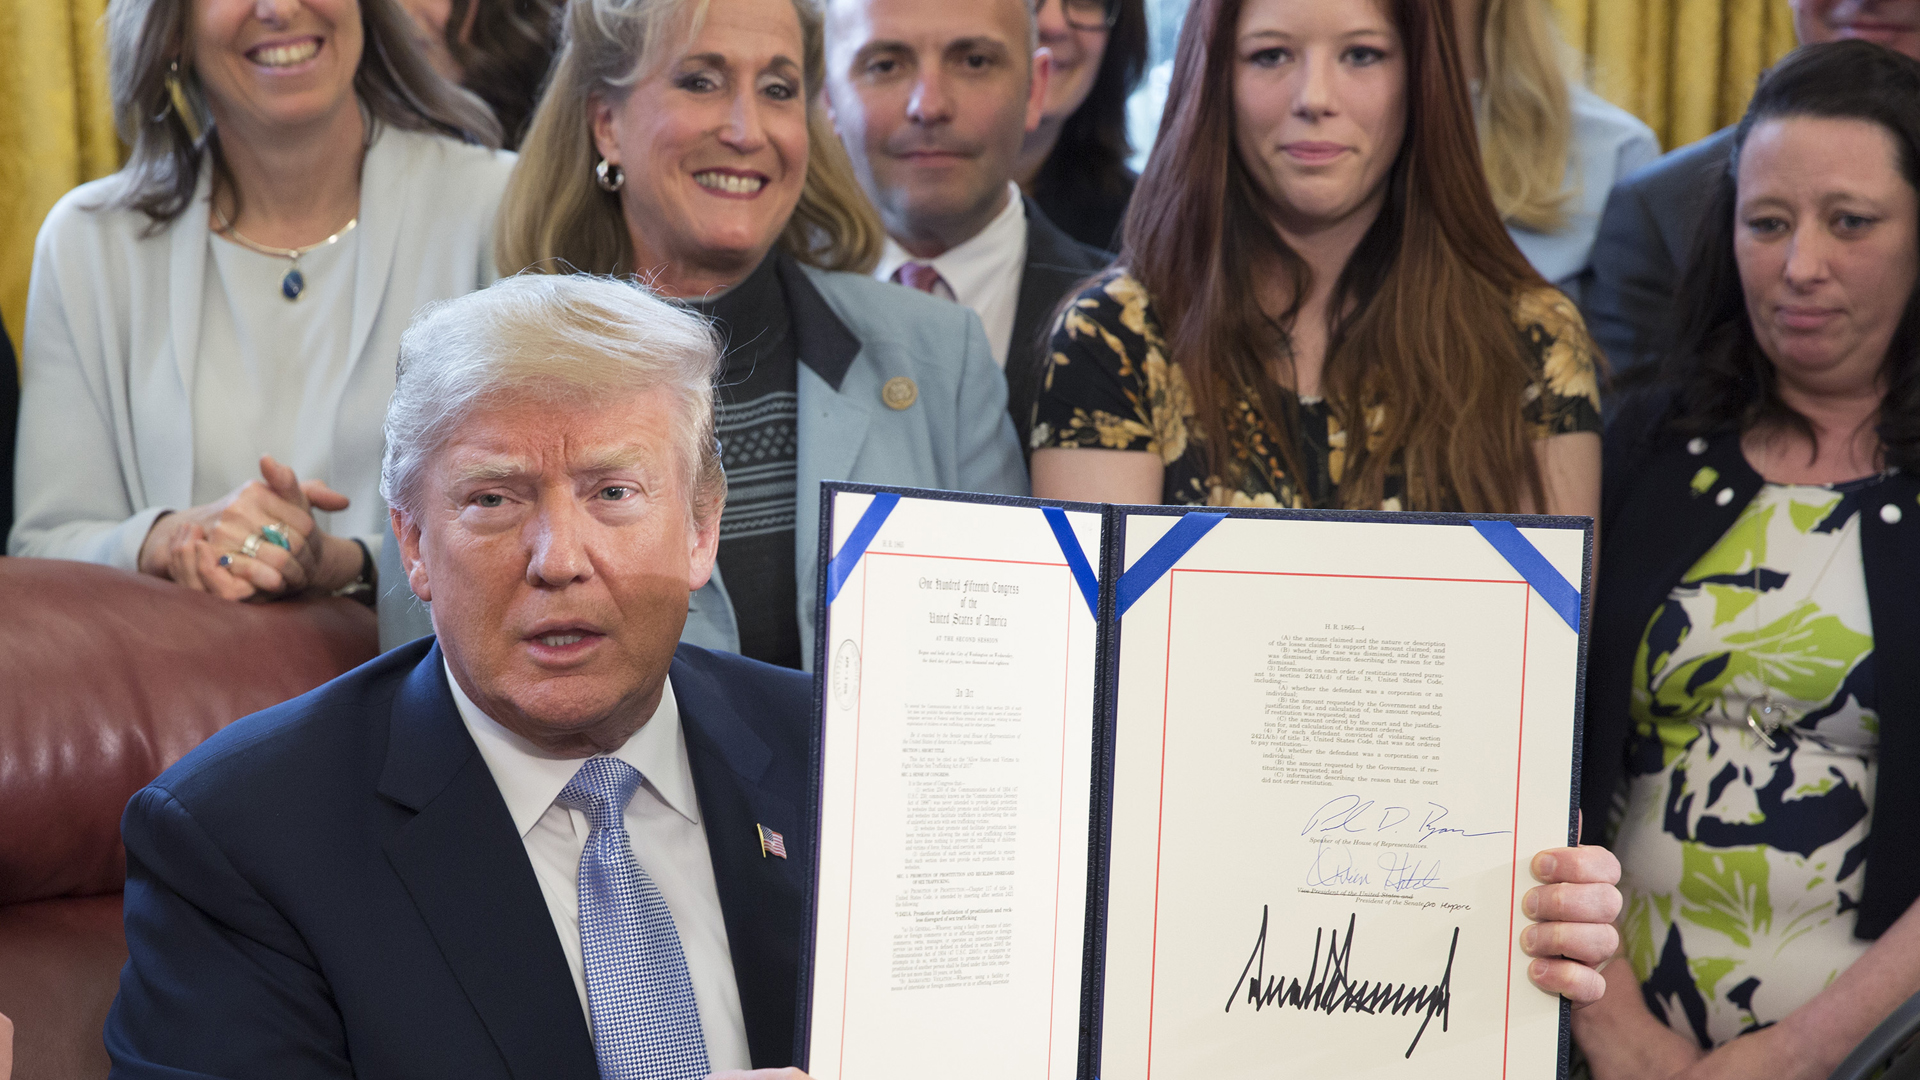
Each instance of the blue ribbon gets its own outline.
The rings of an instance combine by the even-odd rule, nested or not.
[[[1121,576],[1116,589],[1116,618],[1120,617],[1208,533],[1228,516],[1224,513],[1192,512],[1186,514]]]
[[[1042,507],[1043,511],[1072,573],[1077,582],[1092,615],[1098,620],[1097,606],[1099,586],[1098,579],[1072,529],[1065,511],[1056,507]]]
[[[1579,633],[1582,608],[1582,595],[1519,531],[1510,520],[1471,520],[1471,524],[1479,533],[1575,632]]]
[[[898,503],[901,496],[893,493],[877,493],[856,524],[840,550],[830,561],[827,574],[827,601],[830,606],[882,525]]]

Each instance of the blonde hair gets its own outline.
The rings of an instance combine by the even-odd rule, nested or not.
[[[598,188],[593,172],[598,159],[589,120],[594,100],[624,96],[643,73],[661,60],[677,28],[692,36],[704,18],[709,0],[574,0],[568,6],[561,49],[545,93],[535,112],[502,203],[496,238],[496,264],[506,273],[526,268],[546,272],[632,273],[637,269],[619,197]],[[802,31],[803,69],[807,99],[808,163],[800,198],[776,245],[795,259],[823,269],[867,273],[878,261],[886,235],[879,217],[859,185],[845,151],[827,118],[822,98],[825,70],[823,17],[811,0],[793,0]]]
[[[426,306],[413,320],[401,339],[396,385],[385,422],[381,494],[388,503],[413,518],[423,511],[421,486],[429,460],[450,441],[459,425],[480,409],[516,401],[590,405],[609,401],[618,393],[666,392],[675,405],[671,440],[691,520],[699,527],[713,520],[725,503],[726,481],[715,432],[712,394],[723,352],[708,321],[627,281],[584,274],[526,274],[504,279],[483,290]]]
[[[1542,233],[1555,232],[1566,223],[1565,207],[1573,193],[1565,188],[1573,126],[1566,52],[1551,22],[1545,0],[1486,0],[1479,35],[1482,83],[1475,111],[1483,166],[1496,208],[1504,222]]]

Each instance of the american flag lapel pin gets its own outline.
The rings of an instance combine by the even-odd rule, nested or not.
[[[784,859],[788,858],[782,834],[757,824],[756,828],[764,859],[769,854]]]

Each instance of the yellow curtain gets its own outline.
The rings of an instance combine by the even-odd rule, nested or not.
[[[103,16],[107,0],[0,0],[0,316],[17,346],[21,338],[34,239],[46,213],[61,196],[77,184],[112,173],[121,163],[121,150],[113,125],[108,96]]]
[[[1587,56],[1589,84],[1596,92],[1647,121],[1668,149],[1692,142],[1738,120],[1760,72],[1796,45],[1788,0],[1553,0],[1566,39]]]

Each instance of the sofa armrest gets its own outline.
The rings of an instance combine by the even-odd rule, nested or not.
[[[316,687],[378,654],[374,612],[348,599],[253,604],[227,602],[151,577],[74,561],[6,558],[0,563],[0,702],[0,853],[0,905],[57,897],[117,893],[126,873],[118,823],[128,798],[172,763],[227,723]]]

